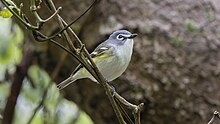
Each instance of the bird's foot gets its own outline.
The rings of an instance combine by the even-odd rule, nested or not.
[[[111,84],[112,96],[113,97],[114,97],[116,93],[116,90],[114,86],[112,85]]]
[[[110,85],[111,89],[112,97],[114,97],[116,93],[116,90],[114,86],[112,84],[111,86],[106,78],[104,78],[105,80],[105,84],[106,82],[109,86]]]

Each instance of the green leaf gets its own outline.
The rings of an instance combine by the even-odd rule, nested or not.
[[[4,8],[4,9],[0,11],[0,16],[2,16],[4,18],[9,18],[13,15],[8,9]]]
[[[16,63],[17,64],[21,62],[20,61],[22,56],[22,51],[20,47],[21,42],[22,44],[23,38],[23,34],[22,30],[18,27],[18,25],[12,23],[12,19],[10,18],[1,18],[0,16],[0,80],[3,80],[4,78],[6,68],[7,69],[9,70],[9,74],[11,74],[14,72]]]
[[[10,87],[9,83],[1,83],[0,86],[0,112],[2,112],[2,109],[3,111],[7,100],[7,97],[9,92],[7,91],[11,88]]]
[[[32,65],[28,71],[28,74],[30,78],[34,81],[33,83],[35,84],[37,89],[41,90],[45,90],[49,83],[50,79],[50,77],[47,72],[42,69],[38,66],[36,65]]]
[[[11,19],[0,19],[0,39],[1,37],[0,44],[0,64],[16,64],[20,62],[22,52],[19,46],[23,39],[23,34],[22,30],[17,26],[19,25],[13,24]]]

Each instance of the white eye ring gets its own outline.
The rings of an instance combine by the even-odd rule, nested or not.
[[[123,40],[124,38],[124,36],[119,34],[116,38],[118,40]]]

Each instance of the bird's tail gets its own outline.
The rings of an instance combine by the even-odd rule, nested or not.
[[[70,78],[69,76],[66,80],[62,81],[59,85],[58,83],[57,87],[60,91],[61,90],[63,89],[75,81],[77,80],[75,79],[73,79],[71,75]]]

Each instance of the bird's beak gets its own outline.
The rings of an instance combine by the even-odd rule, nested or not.
[[[131,34],[128,38],[128,39],[132,39],[136,37],[138,34]]]

